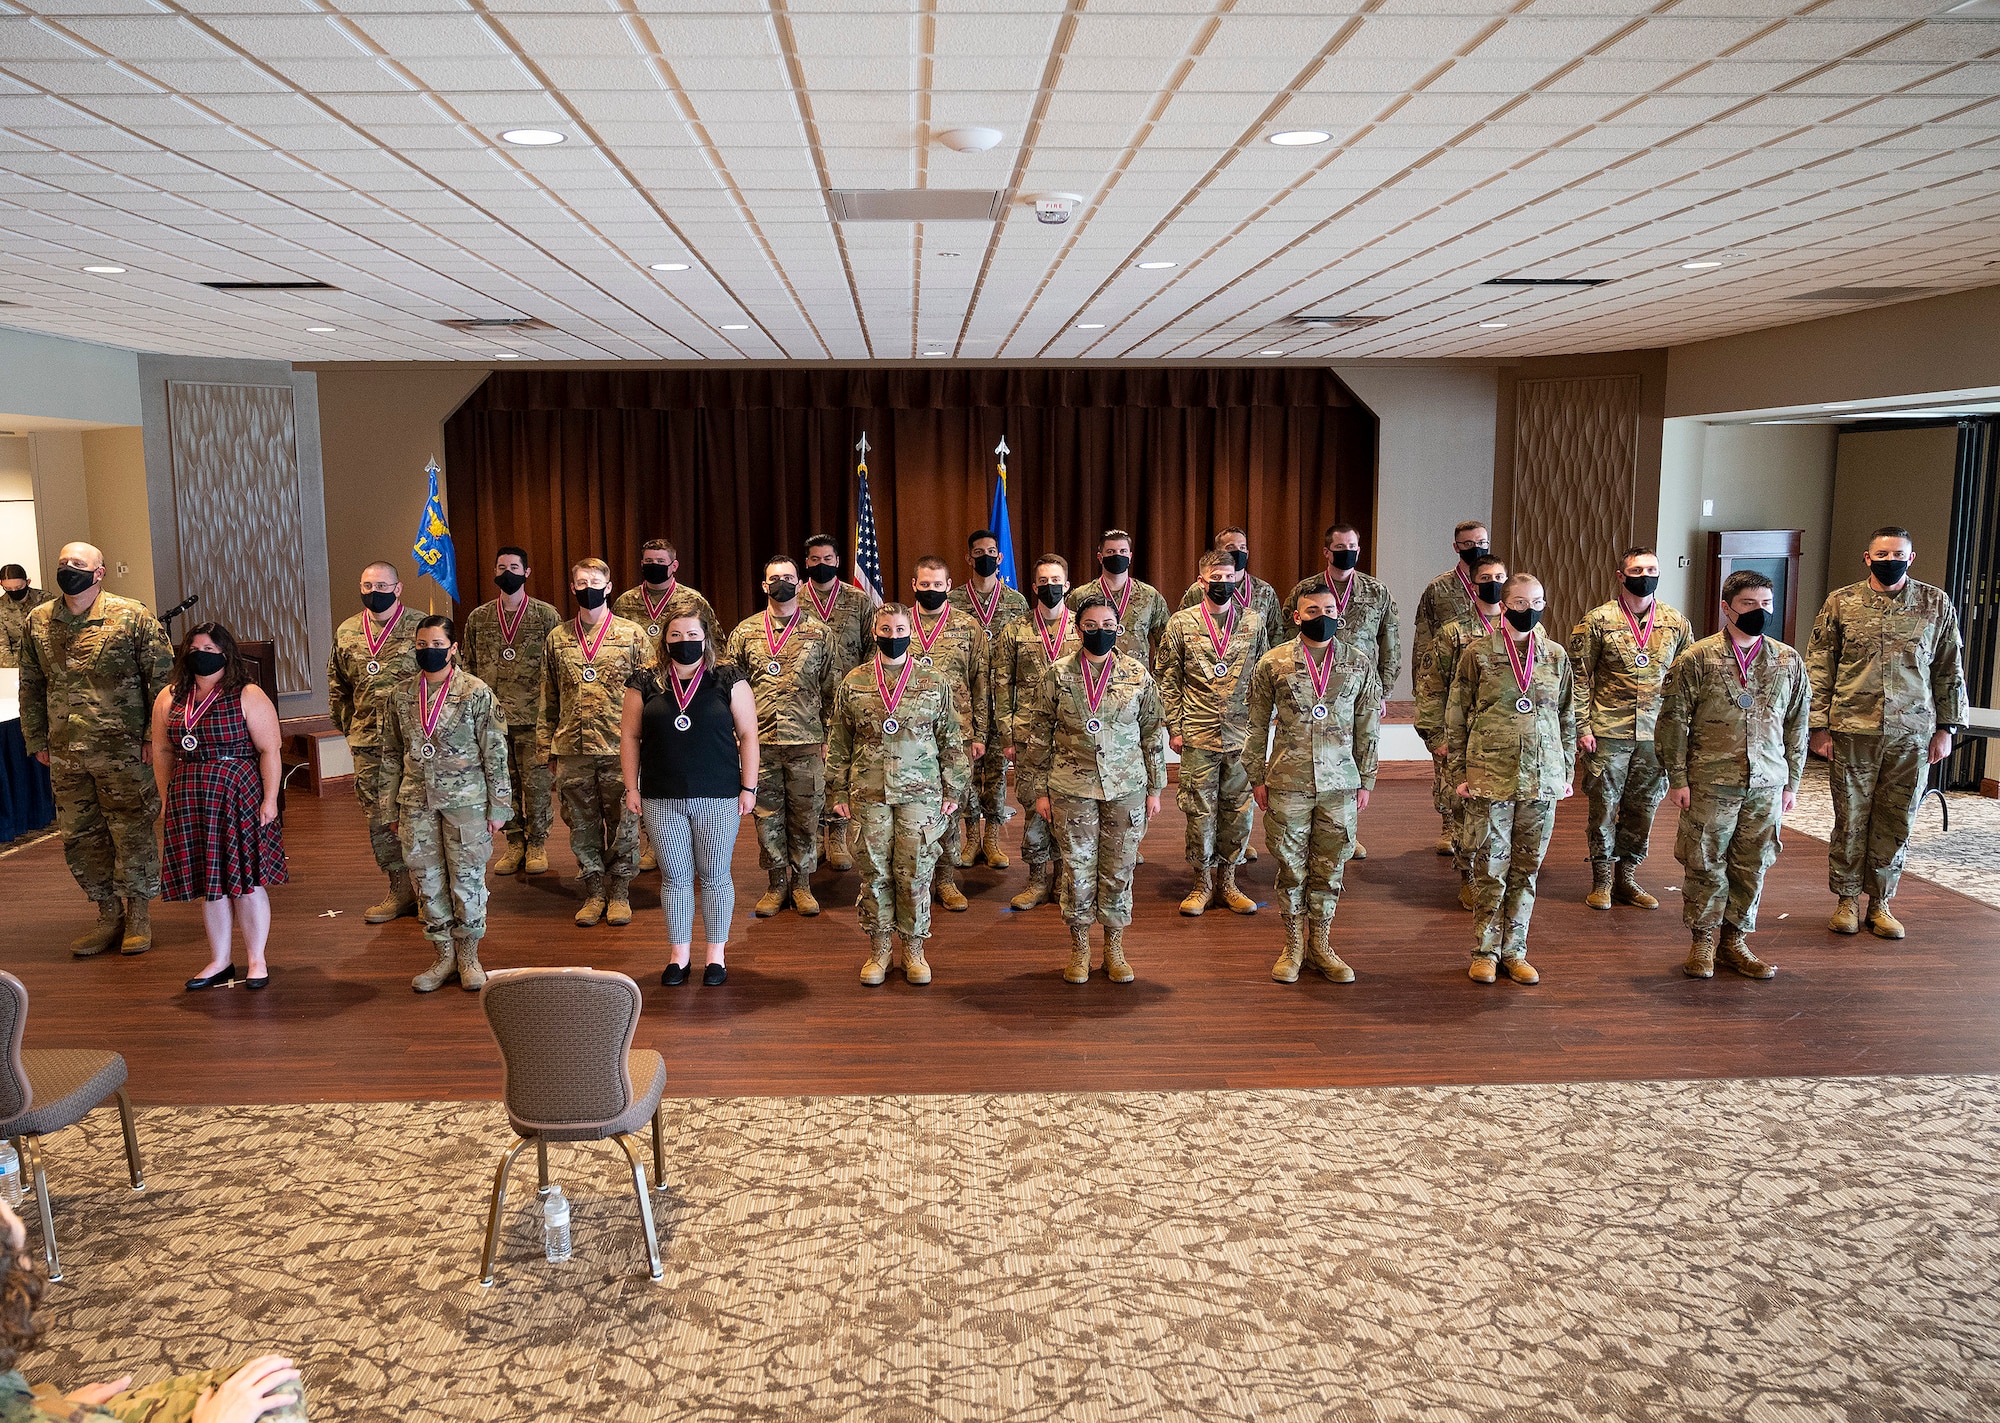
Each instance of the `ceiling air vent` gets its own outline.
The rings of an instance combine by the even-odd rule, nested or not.
[[[234,292],[289,291],[331,291],[337,289],[327,283],[314,280],[283,280],[279,281],[212,281],[199,284],[212,290]]]
[[[1510,287],[1573,288],[1589,288],[1604,284],[1611,279],[1604,278],[1498,277],[1486,280],[1483,285]]]
[[[522,316],[442,319],[439,324],[465,332],[520,331],[540,331],[553,329],[550,323],[542,319]]]
[[[1885,286],[1878,287],[1853,286],[1849,287],[1833,287],[1791,296],[1788,300],[1823,302],[1883,302],[1903,300],[1930,294],[1933,289],[1917,287]]]
[[[1387,318],[1380,316],[1314,313],[1295,313],[1290,319],[1294,324],[1310,327],[1333,328],[1354,328],[1376,324]]]
[[[997,190],[961,190],[943,189],[865,190],[831,190],[827,195],[834,220],[842,222],[880,221],[884,222],[997,221],[1004,211],[1004,192]]]

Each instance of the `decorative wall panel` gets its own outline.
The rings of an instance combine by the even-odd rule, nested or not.
[[[293,390],[290,386],[168,381],[168,410],[181,588],[202,600],[177,633],[199,621],[221,621],[241,639],[268,639],[276,644],[279,690],[287,694],[312,690],[304,568],[306,561],[300,506]]]
[[[1585,611],[1615,595],[1615,559],[1633,540],[1641,380],[1637,375],[1523,381],[1518,385],[1513,510],[1513,547],[1501,550],[1511,572],[1534,572],[1544,583],[1548,604],[1543,623],[1549,635],[1563,642]]]

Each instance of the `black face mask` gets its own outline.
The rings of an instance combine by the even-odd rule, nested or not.
[[[1505,584],[1501,581],[1481,581],[1474,585],[1480,601],[1489,606],[1497,606],[1502,602]]]
[[[1131,557],[1122,554],[1105,556],[1101,558],[1101,566],[1105,572],[1114,575],[1124,574],[1131,566]]]
[[[1487,556],[1490,551],[1489,546],[1483,544],[1472,548],[1459,551],[1459,556],[1463,564],[1469,568],[1481,558]]]
[[[1656,591],[1659,580],[1658,575],[1648,575],[1644,576],[1626,576],[1623,581],[1626,591],[1635,598],[1644,598],[1652,596]]]
[[[1045,609],[1053,610],[1061,604],[1065,596],[1065,589],[1060,585],[1042,584],[1036,588],[1036,598]]]
[[[1224,580],[1213,579],[1206,582],[1206,595],[1209,601],[1219,606],[1227,603],[1233,595],[1235,584]]]
[[[1328,642],[1337,634],[1339,623],[1337,617],[1321,615],[1303,620],[1299,625],[1302,633],[1308,639],[1315,642]]]
[[[603,605],[607,597],[607,590],[596,587],[586,587],[573,590],[576,603],[583,609],[594,609]]]
[[[505,594],[510,596],[518,592],[525,584],[527,579],[525,574],[509,571],[499,573],[494,576],[494,583]]]
[[[1906,576],[1909,565],[1909,560],[1887,559],[1870,561],[1870,569],[1877,582],[1885,587],[1892,587],[1900,582]]]
[[[95,580],[95,571],[61,567],[57,573],[57,583],[62,592],[68,596],[79,596],[92,587]]]
[[[1764,632],[1768,618],[1768,611],[1762,608],[1754,608],[1734,614],[1735,627],[1746,636],[1756,637]]]
[[[445,670],[450,661],[450,652],[449,648],[419,647],[414,650],[414,655],[418,668],[427,673],[436,673]]]
[[[912,639],[907,635],[896,637],[877,635],[875,641],[878,651],[886,660],[893,661],[904,656]]]
[[[221,672],[227,664],[226,655],[219,651],[195,648],[187,653],[185,659],[187,668],[197,676],[208,676]]]
[[[925,589],[914,592],[915,601],[926,611],[935,611],[944,605],[948,596],[946,590],[934,589]]]
[[[1510,625],[1518,631],[1525,633],[1533,630],[1541,620],[1542,610],[1530,608],[1528,609],[1508,609],[1505,615]]]
[[[1353,570],[1358,564],[1359,549],[1338,549],[1332,551],[1329,556],[1330,567],[1339,571]]]
[[[672,660],[684,666],[691,666],[701,661],[704,654],[705,644],[701,641],[683,641],[670,642],[667,649]]]
[[[361,601],[369,611],[379,615],[388,611],[397,602],[396,593],[385,591],[373,591],[362,594]]]
[[[839,571],[837,565],[823,564],[810,565],[806,570],[806,576],[816,584],[823,586],[834,581],[839,577]]]
[[[798,585],[794,581],[781,579],[772,581],[767,590],[769,598],[776,603],[783,604],[793,601],[798,595]]]
[[[999,560],[996,556],[985,554],[977,554],[972,557],[972,565],[976,574],[981,577],[990,577],[996,572],[999,566]]]
[[[1085,649],[1093,655],[1100,657],[1109,653],[1115,648],[1118,635],[1115,630],[1107,629],[1099,629],[1081,633],[1081,641]]]
[[[21,601],[27,596],[28,588],[24,587],[17,590],[7,590],[9,597],[16,601]]]
[[[663,586],[672,580],[673,574],[670,565],[656,562],[648,562],[641,565],[642,580],[649,585]]]
[[[1247,550],[1229,550],[1228,552],[1235,570],[1240,572],[1246,570],[1248,559]]]

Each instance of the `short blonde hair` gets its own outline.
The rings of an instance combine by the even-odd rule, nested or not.
[[[572,564],[569,571],[569,576],[572,581],[579,572],[594,572],[604,574],[608,584],[611,573],[609,565],[603,560],[595,557],[588,557]]]

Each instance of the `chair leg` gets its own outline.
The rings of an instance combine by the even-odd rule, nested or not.
[[[550,1188],[546,1140],[536,1138],[538,1174],[538,1197],[546,1197]]]
[[[631,1169],[649,1257],[650,1278],[656,1281],[663,1278],[664,1272],[660,1259],[654,1222],[643,1164],[634,1148],[630,1135],[620,1134],[615,1139],[625,1154]]]
[[[135,1192],[145,1189],[141,1156],[136,1131],[134,1112],[126,1089],[122,1087],[117,1090],[116,1095],[123,1133],[131,1187]]]
[[[652,1136],[654,1167],[653,1187],[662,1190],[664,1182],[664,1162],[662,1138],[662,1126],[664,1111],[664,1102],[656,1110],[652,1120]]]
[[[50,1280],[55,1281],[63,1278],[56,1239],[51,1205],[46,1182],[45,1163],[45,1152],[40,1139],[35,1139],[33,1155],[33,1186],[44,1236],[45,1256]]]
[[[528,1143],[528,1138],[521,1138],[511,1149],[504,1153],[496,1172],[489,1210],[489,1220],[482,1260],[480,1284],[484,1287],[493,1284],[493,1264],[496,1253],[505,1201],[507,1181],[512,1166],[519,1153]]]

